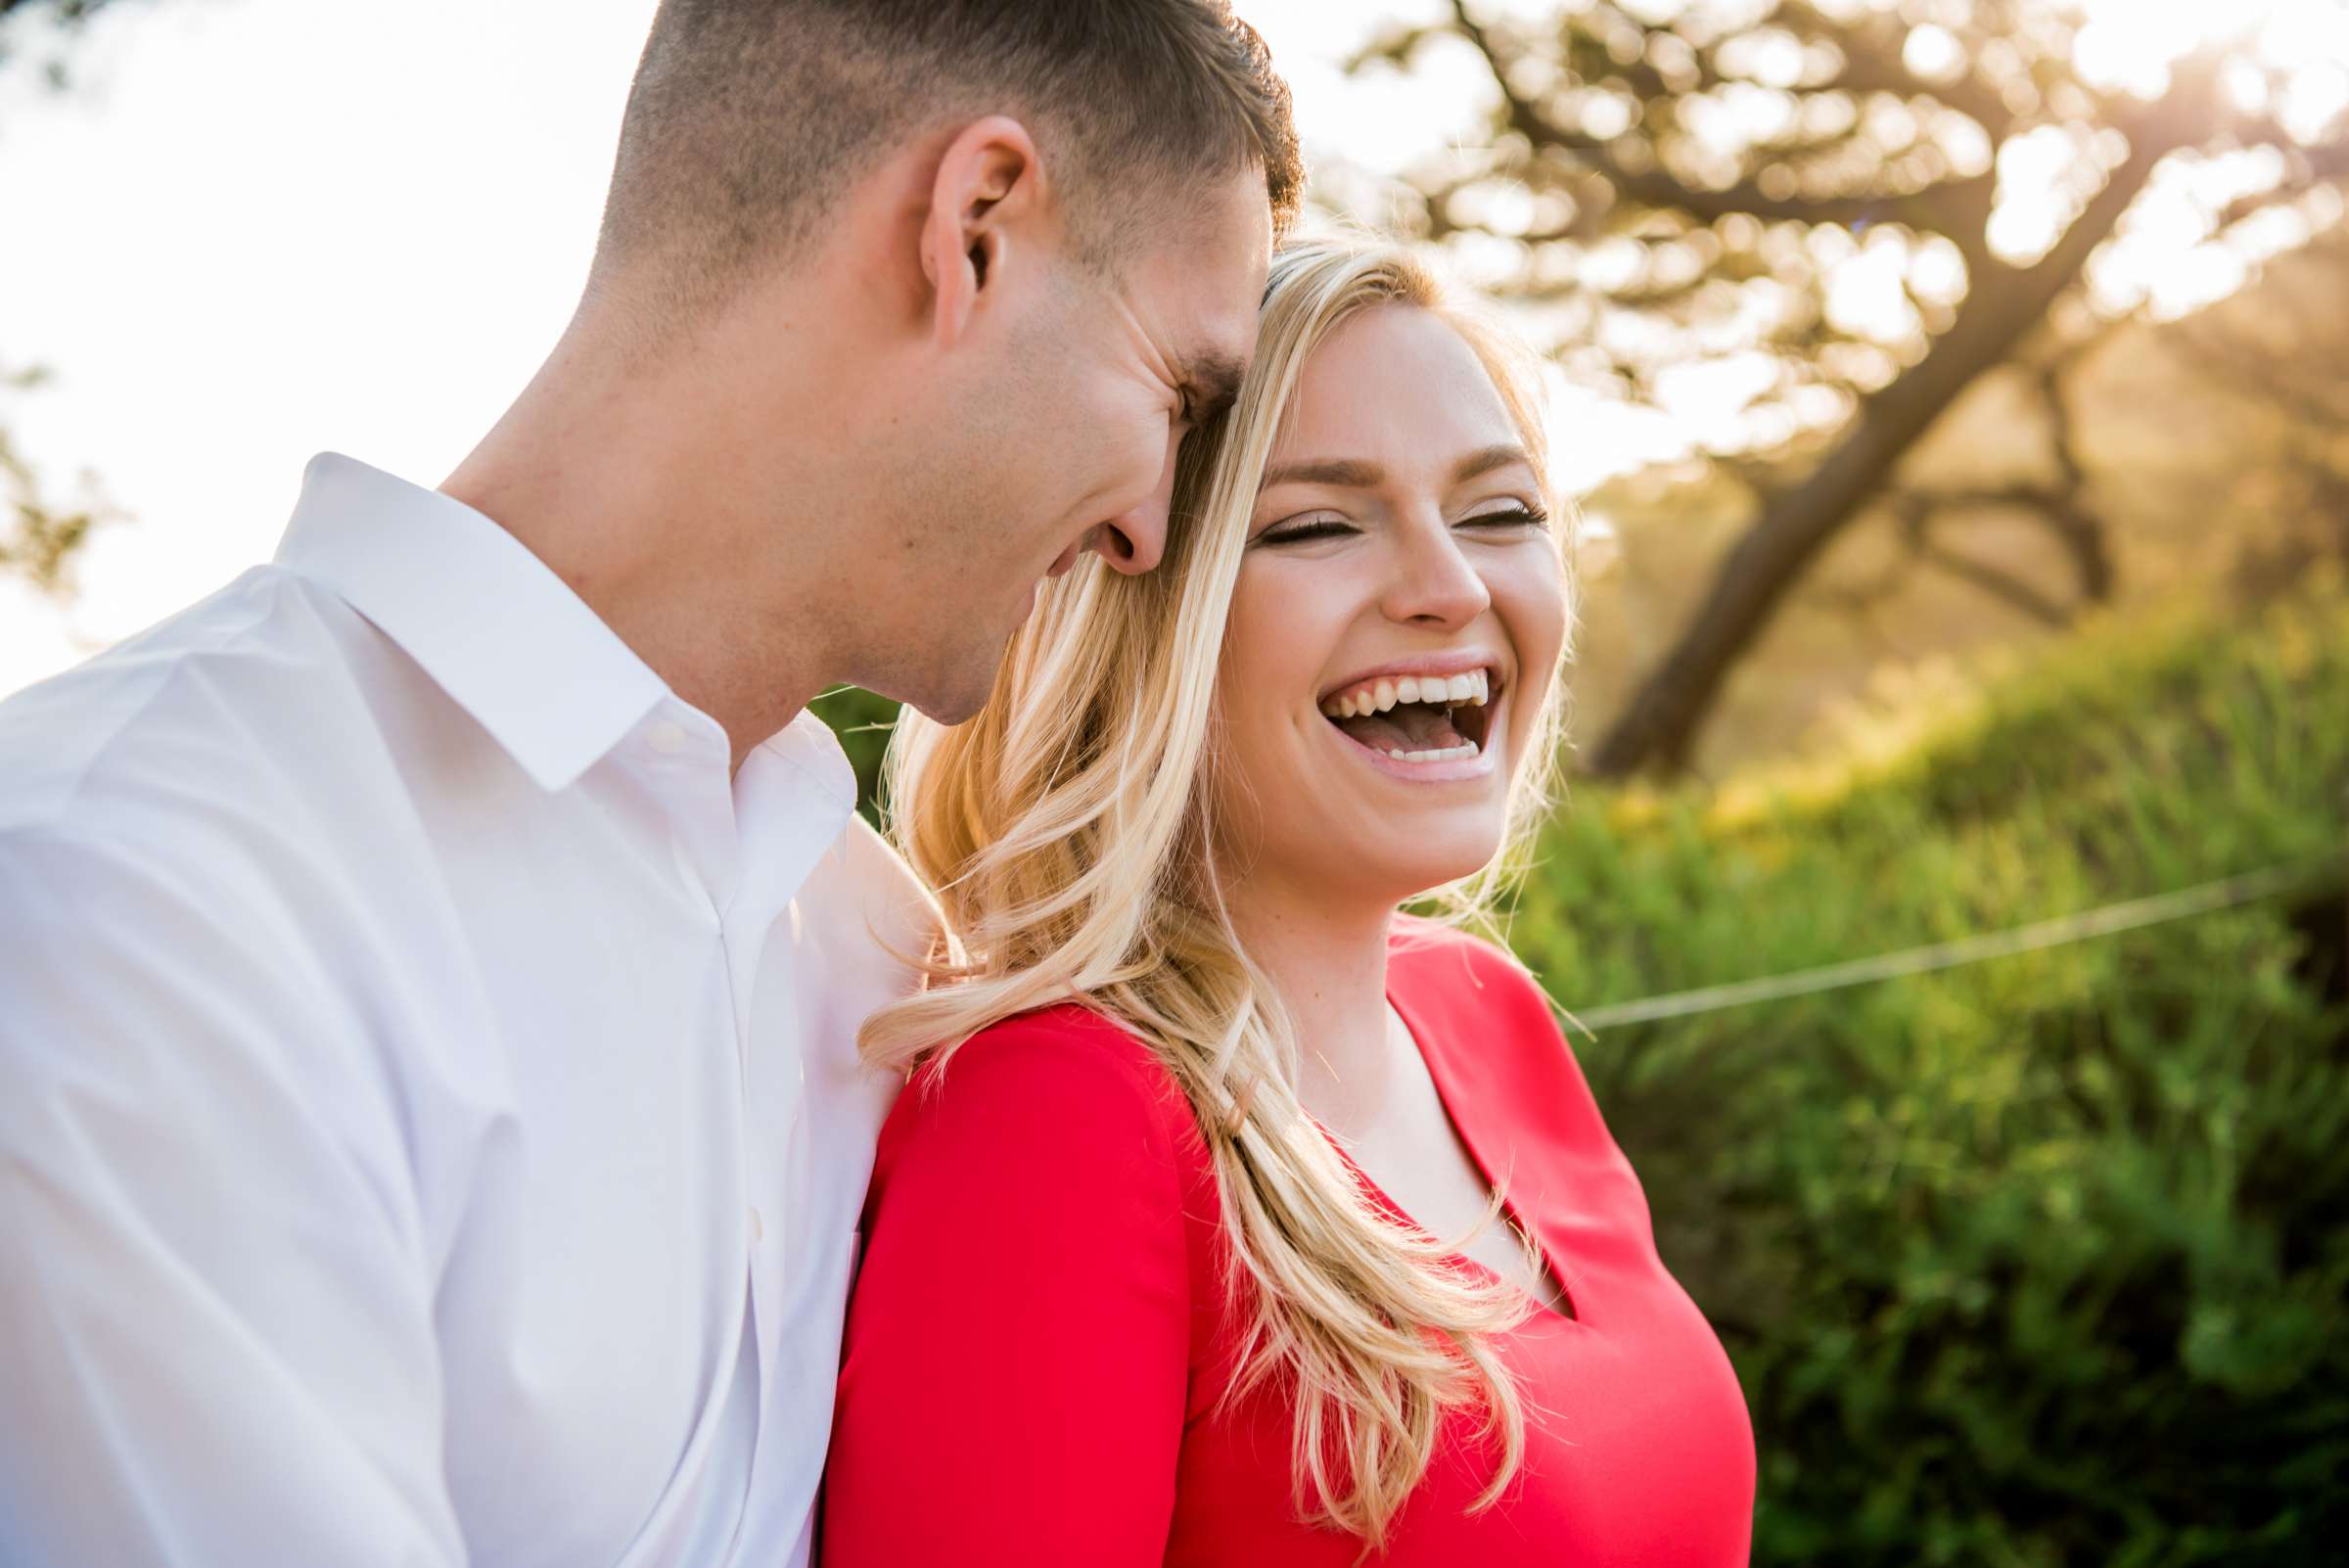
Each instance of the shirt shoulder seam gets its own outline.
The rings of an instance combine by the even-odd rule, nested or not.
[[[84,795],[91,777],[182,676],[187,655],[213,653],[228,641],[251,630],[270,613],[267,606],[253,606],[238,621],[203,631],[197,640],[170,658],[169,666],[148,691],[110,723],[103,736],[92,745],[66,786],[57,791],[48,818],[0,824],[0,836],[16,838],[49,829],[60,844],[78,837],[63,819]],[[247,576],[269,574],[292,576],[272,563],[255,566]]]

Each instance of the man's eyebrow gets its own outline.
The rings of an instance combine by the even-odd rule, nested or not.
[[[1487,447],[1463,457],[1454,467],[1453,483],[1463,483],[1509,464],[1522,463],[1532,467],[1531,457],[1523,447],[1512,443],[1502,443]]]
[[[1353,459],[1312,459],[1283,464],[1267,471],[1260,488],[1267,489],[1289,484],[1314,484],[1353,488],[1374,488],[1385,483],[1385,470],[1378,464]]]
[[[1244,372],[1244,362],[1221,354],[1212,354],[1188,365],[1182,373],[1181,384],[1188,417],[1195,423],[1203,423],[1225,411],[1236,398]]]

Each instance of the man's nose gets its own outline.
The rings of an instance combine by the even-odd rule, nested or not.
[[[1095,531],[1091,544],[1113,570],[1135,576],[1157,567],[1165,552],[1172,493],[1181,432],[1172,432],[1161,472],[1153,493],[1143,502],[1113,519]]]

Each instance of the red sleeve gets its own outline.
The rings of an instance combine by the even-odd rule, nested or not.
[[[1161,1564],[1169,1532],[1187,1390],[1192,1288],[1172,1107],[1181,1105],[1174,1084],[1142,1044],[1097,1016],[1062,1008],[999,1025],[968,1041],[940,1075],[920,1075],[901,1095],[882,1134],[866,1212],[863,1261],[849,1314],[827,1478],[822,1541],[825,1568],[1069,1563],[1114,1568]]]

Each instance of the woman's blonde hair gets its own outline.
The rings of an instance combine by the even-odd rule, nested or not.
[[[1033,616],[1012,640],[985,711],[950,729],[907,712],[896,730],[889,769],[895,837],[917,871],[940,893],[952,936],[927,962],[928,988],[874,1014],[860,1036],[867,1058],[898,1069],[945,1053],[993,1021],[1078,997],[1152,1047],[1188,1098],[1213,1160],[1246,1330],[1228,1398],[1281,1381],[1296,1409],[1293,1472],[1299,1512],[1382,1546],[1391,1520],[1427,1470],[1447,1411],[1475,1408],[1499,1454],[1477,1510],[1497,1500],[1522,1457],[1523,1410],[1489,1339],[1522,1318],[1523,1294],[1452,1263],[1452,1248],[1386,1217],[1296,1096],[1299,1031],[1237,940],[1220,897],[1210,734],[1224,627],[1262,477],[1309,355],[1344,320],[1375,305],[1418,306],[1451,323],[1487,368],[1546,488],[1547,459],[1538,370],[1530,354],[1449,297],[1423,265],[1399,248],[1308,244],[1276,256],[1261,314],[1259,346],[1232,411],[1186,439],[1179,457],[1166,560],[1149,575],[1121,576],[1094,559],[1044,587]],[[1512,800],[1504,853],[1439,899],[1455,919],[1483,914],[1548,800],[1563,691],[1554,671]]]

